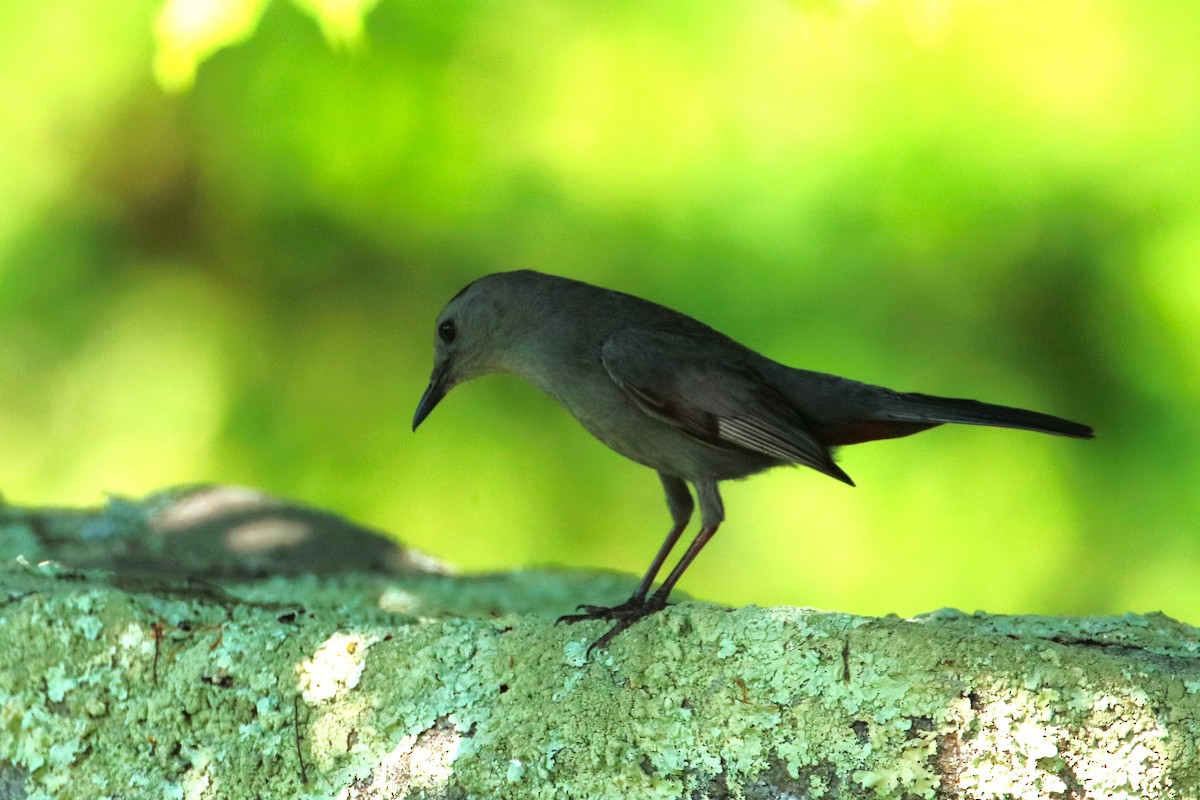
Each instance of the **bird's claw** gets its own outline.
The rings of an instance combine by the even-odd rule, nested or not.
[[[618,619],[622,617],[628,603],[617,606],[609,607],[586,604],[581,604],[576,607],[576,613],[564,615],[557,618],[556,624],[561,623],[572,624],[583,621],[597,619]]]
[[[555,622],[570,624],[590,620],[609,620],[615,623],[606,633],[591,643],[587,650],[588,657],[595,649],[604,649],[616,636],[642,619],[661,610],[667,605],[665,597],[652,596],[648,598],[631,598],[624,603],[611,607],[582,604],[577,607],[577,613],[560,616]]]
[[[585,604],[581,604],[576,607],[577,613],[563,615],[556,619],[556,623],[574,624],[578,622],[593,620],[622,620],[630,618],[634,621],[661,609],[666,603],[657,602],[652,598],[631,598],[625,602],[613,607]]]

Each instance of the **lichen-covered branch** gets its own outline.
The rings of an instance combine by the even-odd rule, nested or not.
[[[587,660],[586,645],[604,625],[554,626],[552,619],[576,603],[620,600],[629,580],[618,576],[540,571],[462,578],[331,516],[227,488],[170,493],[90,511],[0,510],[0,796],[40,798],[370,798],[1187,797],[1200,794],[1200,631],[1157,615],[1091,619],[1003,618],[943,611],[912,620],[866,618],[790,608],[727,608],[684,602],[639,624]],[[308,547],[309,568],[269,576],[259,566],[278,559]],[[335,544],[326,563],[319,542],[336,528],[343,537],[365,536],[356,549]],[[135,571],[104,554],[137,553]],[[201,581],[189,565],[208,563]]]

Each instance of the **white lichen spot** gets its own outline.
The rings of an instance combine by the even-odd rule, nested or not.
[[[978,713],[979,735],[972,738],[963,762],[968,765],[959,776],[959,789],[977,798],[1039,798],[1069,791],[1067,776],[1091,796],[1122,799],[1160,796],[1165,785],[1166,733],[1154,716],[1139,704],[1136,688],[1126,698],[1108,694],[1095,697],[1079,717],[1079,697],[1056,698],[1053,693],[1016,693],[1006,701],[986,704]]]
[[[146,634],[141,625],[134,623],[130,623],[120,635],[118,638],[118,644],[124,649],[137,649],[143,652],[152,652],[153,648],[153,642]]]
[[[357,685],[365,668],[365,656],[369,647],[379,640],[378,636],[365,637],[359,634],[334,633],[317,650],[311,659],[306,660],[299,666],[303,700],[311,704],[334,700]]]
[[[422,605],[419,597],[396,586],[389,586],[381,593],[378,603],[380,610],[391,613],[406,614],[414,614],[418,613]]]
[[[83,746],[81,742],[77,740],[54,743],[49,750],[47,763],[53,767],[65,767],[74,763],[77,755],[83,750]]]
[[[211,752],[203,748],[186,748],[182,751],[184,756],[190,763],[190,768],[184,776],[182,784],[183,792],[182,796],[183,800],[202,800],[211,783],[210,768],[214,759]]]
[[[461,736],[454,725],[443,721],[418,734],[404,736],[393,750],[380,761],[374,771],[373,785],[389,787],[398,797],[436,795],[453,774],[453,763],[459,751]]]
[[[94,641],[98,639],[103,629],[103,623],[99,617],[91,614],[86,614],[78,617],[74,620],[73,625],[74,629],[85,637],[88,641]]]
[[[96,592],[85,592],[73,596],[67,601],[68,605],[73,607],[83,614],[89,614],[95,609],[97,598]]]
[[[12,750],[12,762],[30,772],[35,772],[46,764],[47,755],[54,742],[48,731],[52,721],[48,712],[41,705],[26,709],[21,715],[19,725],[20,734],[15,737],[15,746]]]
[[[506,781],[513,783],[521,781],[525,774],[525,767],[523,763],[520,759],[514,758],[510,760],[506,773]]]
[[[568,666],[577,667],[584,667],[587,663],[587,649],[589,645],[589,640],[575,640],[566,643],[563,648],[564,656],[564,661]]]
[[[67,676],[65,666],[58,664],[48,668],[45,676],[47,697],[51,701],[57,703],[62,702],[68,692],[77,687],[78,681]]]
[[[1091,707],[1093,695],[1084,688],[1080,687],[1067,690],[1066,699],[1066,705],[1069,710],[1075,712],[1083,711]]]
[[[240,741],[245,741],[252,740],[256,742],[260,741],[264,732],[264,728],[261,722],[257,719],[243,724],[238,727],[238,737]]]
[[[571,692],[581,680],[584,674],[582,671],[576,671],[565,674],[562,687],[551,695],[551,699],[556,702],[560,700],[571,693]]]

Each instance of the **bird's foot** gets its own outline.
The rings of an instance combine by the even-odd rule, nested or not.
[[[623,603],[612,607],[582,604],[577,607],[577,613],[560,616],[555,622],[570,624],[584,621],[601,619],[606,620],[620,620],[632,617],[638,619],[661,609],[665,603],[654,604],[654,598],[632,597]]]
[[[587,651],[588,657],[595,649],[604,649],[619,634],[640,620],[661,610],[667,605],[665,596],[656,594],[649,597],[632,597],[622,604],[610,607],[581,604],[577,609],[579,613],[564,615],[558,618],[555,622],[571,624],[589,620],[608,620],[616,622],[605,634],[591,643]]]

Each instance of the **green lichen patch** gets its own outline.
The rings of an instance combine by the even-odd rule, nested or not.
[[[939,612],[914,620],[878,619],[787,608],[727,608],[683,602],[636,625],[589,659],[586,645],[604,630],[603,622],[557,627],[550,619],[580,599],[619,598],[628,579],[540,571],[466,578],[425,575],[336,575],[244,580],[206,589],[11,563],[0,574],[0,780],[33,798],[244,798],[341,797],[587,798],[950,797],[1184,796],[1200,787],[1200,667],[1195,630],[1159,616],[1057,621]]]

